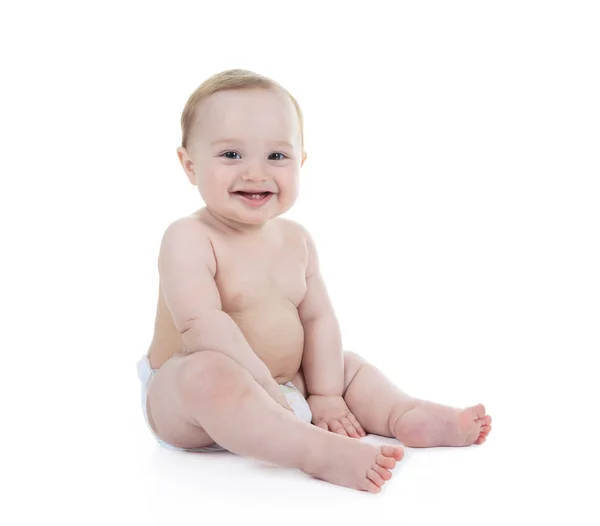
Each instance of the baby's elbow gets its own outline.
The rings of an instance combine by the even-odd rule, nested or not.
[[[199,316],[188,319],[180,326],[180,332],[183,344],[191,351],[210,349],[215,345],[215,336],[221,333],[223,321],[222,312],[216,310],[213,312],[206,312]]]

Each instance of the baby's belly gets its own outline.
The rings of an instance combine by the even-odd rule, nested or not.
[[[267,365],[273,377],[280,383],[291,381],[300,368],[304,343],[304,334],[296,306],[287,300],[282,299],[271,302],[264,302],[252,308],[239,312],[230,312],[229,314],[241,330],[249,344],[257,356]]]

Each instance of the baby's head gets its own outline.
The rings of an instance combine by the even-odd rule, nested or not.
[[[297,199],[300,169],[306,157],[303,146],[303,125],[301,109],[295,99],[281,86],[271,79],[249,71],[236,69],[219,73],[206,80],[190,96],[181,116],[182,144],[177,149],[178,157],[191,183],[197,187],[206,206],[213,216],[233,227],[245,225],[261,226],[269,220],[289,210]]]

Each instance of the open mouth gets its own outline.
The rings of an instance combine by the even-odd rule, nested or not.
[[[271,198],[273,194],[272,192],[263,192],[257,193],[253,192],[235,191],[234,194],[240,197],[240,198],[247,206],[254,207],[259,207],[268,202]]]
[[[272,194],[271,192],[254,193],[238,191],[236,192],[234,192],[234,193],[243,197],[247,199],[259,201],[259,200],[264,199]]]

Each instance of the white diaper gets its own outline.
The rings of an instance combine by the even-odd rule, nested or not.
[[[191,448],[187,449],[174,446],[160,439],[154,432],[149,424],[146,405],[148,387],[153,376],[157,370],[151,368],[147,355],[143,355],[140,359],[137,364],[138,377],[141,384],[141,401],[144,418],[148,427],[158,442],[165,448],[170,449],[184,451],[197,451],[212,452],[227,451],[219,445],[210,446],[199,448]],[[306,401],[298,389],[290,382],[279,386],[286,396],[288,403],[295,414],[302,420],[308,423],[312,422],[312,414]]]

